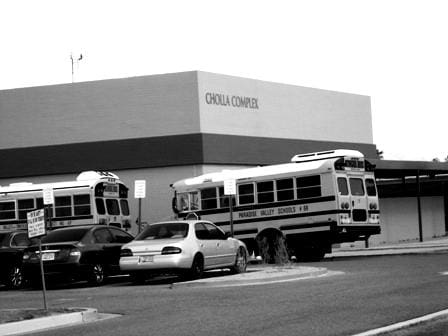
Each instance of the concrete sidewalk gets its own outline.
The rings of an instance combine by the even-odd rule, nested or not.
[[[325,255],[325,258],[351,257],[358,256],[371,256],[388,255],[411,254],[431,253],[448,251],[448,237],[439,238],[429,239],[422,242],[417,241],[397,243],[395,244],[389,244],[373,246],[366,248],[360,245],[342,244],[339,248],[334,248],[332,253]]]

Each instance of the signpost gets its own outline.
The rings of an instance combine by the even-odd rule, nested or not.
[[[234,235],[233,220],[233,195],[236,195],[236,180],[234,179],[227,179],[229,180],[224,180],[224,195],[228,195],[229,205],[230,226],[231,237],[235,236]]]
[[[45,212],[43,208],[38,210],[32,211],[27,213],[28,235],[29,238],[38,238],[39,254],[40,265],[42,285],[43,291],[44,309],[47,311],[48,310],[47,306],[45,281],[43,264],[42,257],[41,237],[45,235],[46,233],[45,216]]]
[[[44,207],[46,208],[47,212],[48,229],[49,228],[51,228],[51,221],[52,211],[51,213],[52,206],[54,203],[54,192],[52,188],[50,187],[43,189],[43,195]]]
[[[138,199],[139,200],[138,205],[138,233],[140,233],[142,228],[141,225],[141,200],[142,198],[146,198],[146,180],[135,180],[134,197]]]

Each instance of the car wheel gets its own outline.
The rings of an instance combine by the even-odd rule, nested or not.
[[[12,267],[7,276],[6,283],[7,288],[12,289],[18,289],[22,287],[24,283],[24,278],[22,270],[23,269],[19,266],[15,266],[13,267]]]
[[[196,255],[193,260],[192,265],[188,273],[188,278],[192,280],[201,278],[202,275],[204,270],[204,261],[202,256],[200,255]]]
[[[95,264],[91,266],[91,268],[89,276],[88,281],[90,284],[98,286],[103,284],[105,281],[106,276],[105,273],[104,266],[100,264]]]
[[[243,273],[246,271],[247,265],[247,255],[246,250],[242,247],[240,247],[237,252],[234,266],[232,268],[232,272],[235,273]]]

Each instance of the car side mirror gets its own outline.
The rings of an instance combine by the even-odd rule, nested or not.
[[[225,232],[225,238],[227,239],[232,237],[230,232]]]

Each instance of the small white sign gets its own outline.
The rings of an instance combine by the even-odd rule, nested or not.
[[[134,197],[137,198],[145,198],[146,196],[146,180],[136,180],[135,183],[135,190]]]
[[[49,205],[54,204],[54,195],[53,188],[50,187],[48,188],[43,189],[43,193],[44,205]]]
[[[42,209],[33,211],[27,213],[28,235],[29,238],[32,238],[42,236],[46,234],[45,221],[44,211],[45,210]]]
[[[224,180],[224,194],[227,195],[236,195],[236,180],[234,179]]]

